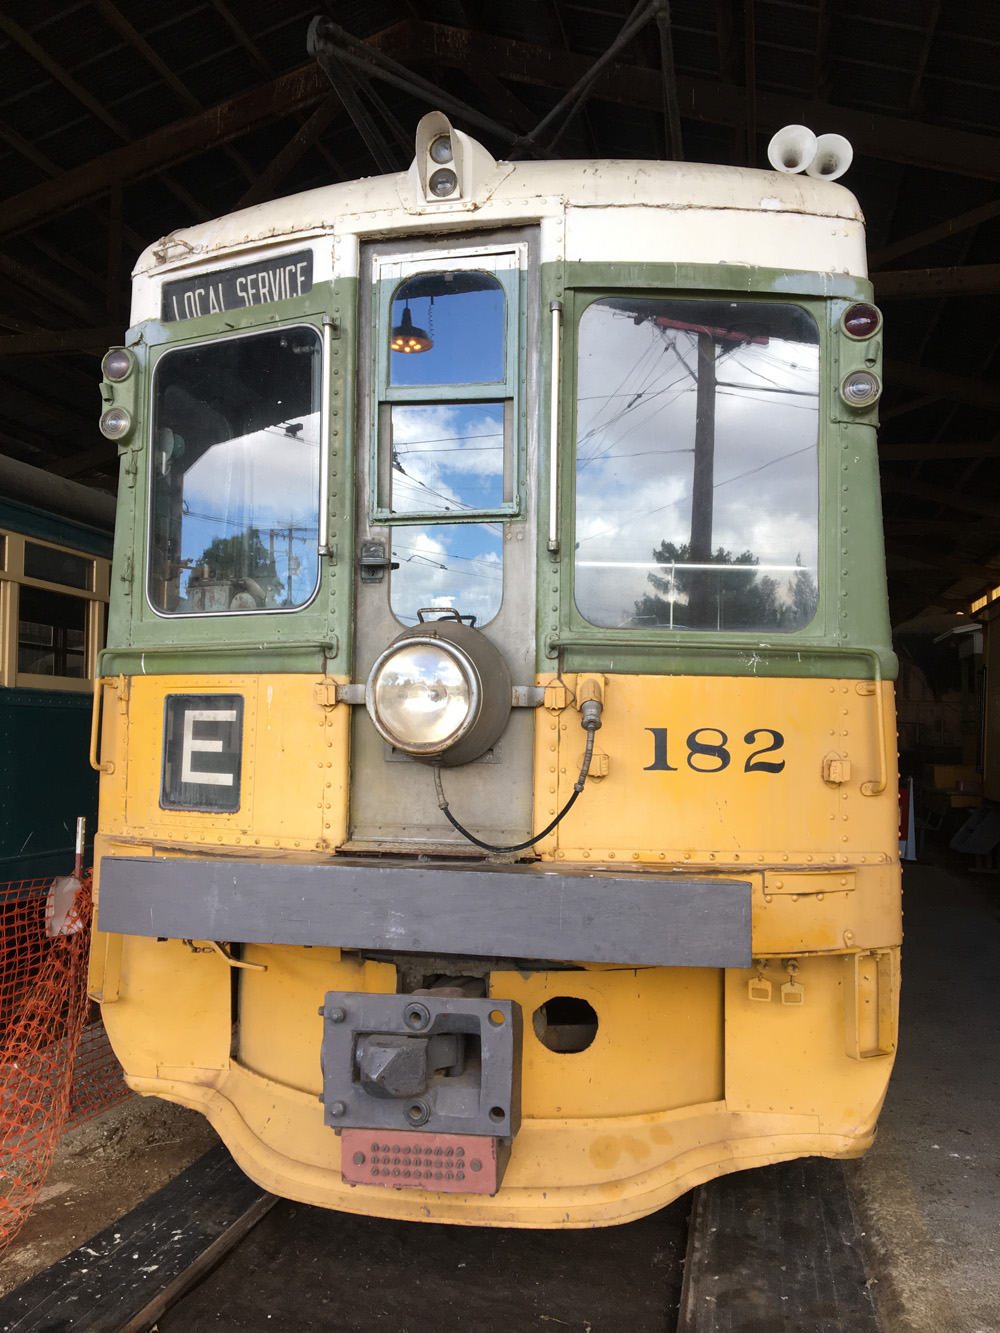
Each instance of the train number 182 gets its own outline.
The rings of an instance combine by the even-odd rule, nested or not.
[[[718,773],[729,767],[733,757],[728,748],[728,735],[719,728],[703,727],[690,732],[686,741],[687,750],[686,761],[689,768],[698,773]],[[782,749],[785,737],[779,732],[769,728],[759,728],[747,732],[743,739],[747,746],[756,747],[745,758],[743,772],[781,773],[785,766],[784,758],[776,762],[761,758]],[[677,767],[668,762],[668,728],[647,727],[653,738],[653,761],[643,771],[677,771]],[[760,739],[770,740],[770,744],[760,745]]]

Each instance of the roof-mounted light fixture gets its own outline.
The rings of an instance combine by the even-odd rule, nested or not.
[[[426,204],[467,203],[475,198],[481,186],[496,173],[497,164],[485,148],[469,136],[453,127],[445,114],[434,110],[423,117],[416,128],[415,155],[409,174],[419,197]]]

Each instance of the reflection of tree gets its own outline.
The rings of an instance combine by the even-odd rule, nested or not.
[[[743,566],[747,569],[720,568],[719,573],[689,567],[692,562],[690,544],[664,541],[652,553],[657,563],[674,566],[666,576],[650,572],[648,579],[658,595],[647,594],[635,603],[635,619],[640,625],[733,630],[796,629],[806,624],[814,616],[818,599],[815,581],[799,559],[785,597],[779,580],[754,568],[760,561],[749,549],[737,555],[720,547],[699,563],[723,566]]]
[[[227,537],[215,537],[196,562],[188,587],[189,592],[200,584],[237,583],[260,604],[262,595],[270,605],[274,605],[285,585],[277,577],[273,553],[264,545],[258,528],[251,526],[240,533]]]

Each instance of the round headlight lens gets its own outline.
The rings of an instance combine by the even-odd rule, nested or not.
[[[452,194],[458,186],[458,179],[456,173],[449,168],[441,168],[430,175],[428,184],[431,194],[439,198],[443,198]]]
[[[443,164],[451,162],[453,158],[453,154],[450,136],[446,135],[439,135],[431,144],[429,150],[430,157],[437,164]]]
[[[129,414],[123,409],[119,407],[113,407],[104,412],[100,420],[99,427],[103,435],[109,439],[116,440],[125,436],[131,428],[131,420]]]
[[[862,407],[869,406],[877,400],[881,392],[881,385],[879,379],[873,374],[867,371],[856,371],[846,376],[841,386],[841,396],[848,405],[855,407]]]
[[[132,357],[124,348],[110,350],[104,357],[102,363],[102,374],[111,381],[120,381],[126,378],[132,367]]]
[[[444,648],[428,643],[403,643],[376,667],[369,687],[373,720],[388,740],[406,751],[432,753],[445,749],[457,739],[469,722],[474,702],[473,687],[460,661]]]

